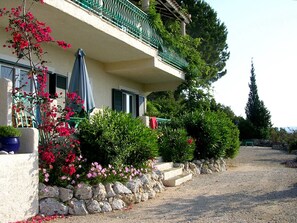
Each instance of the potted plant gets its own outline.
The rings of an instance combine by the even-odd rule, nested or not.
[[[20,144],[19,138],[21,135],[21,133],[19,129],[15,128],[12,126],[0,126],[0,151],[4,151],[8,153],[15,153],[19,150]]]

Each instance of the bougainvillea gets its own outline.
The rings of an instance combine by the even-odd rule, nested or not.
[[[26,9],[26,1],[23,0],[23,5],[9,9],[5,8],[0,9],[0,19],[5,16],[8,17],[8,24],[5,28],[5,31],[10,34],[10,37],[3,46],[12,50],[12,54],[16,55],[20,59],[27,59],[30,63],[30,70],[27,75],[29,80],[33,83],[33,88],[32,92],[26,92],[22,89],[27,83],[13,90],[13,95],[19,98],[27,99],[31,102],[25,105],[20,99],[20,103],[14,104],[13,109],[17,112],[21,110],[25,110],[35,117],[36,123],[40,133],[39,148],[39,154],[40,180],[49,184],[62,184],[75,183],[75,174],[81,166],[82,159],[80,155],[79,142],[74,136],[75,129],[68,124],[69,120],[75,112],[69,107],[64,107],[55,105],[54,101],[46,90],[47,86],[47,79],[48,71],[45,60],[43,58],[44,54],[43,45],[47,43],[55,43],[60,47],[66,49],[71,45],[62,40],[55,41],[51,34],[53,30],[44,23],[38,20],[31,12]],[[76,94],[72,93],[67,95],[68,102],[82,105],[83,101]],[[43,0],[35,0],[33,1],[43,3]]]

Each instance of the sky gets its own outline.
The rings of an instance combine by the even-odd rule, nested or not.
[[[227,70],[227,74],[216,82],[213,86],[213,93],[217,102],[230,107],[237,116],[245,117],[245,107],[248,99],[251,70],[251,63],[252,57],[254,65],[259,98],[264,102],[271,115],[271,120],[274,127],[297,127],[297,18],[297,0],[205,0],[217,13],[219,19],[226,25],[228,32],[227,44],[229,45],[230,57],[226,66]]]

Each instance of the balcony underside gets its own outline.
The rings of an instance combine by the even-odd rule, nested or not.
[[[158,51],[153,47],[146,43],[141,41],[141,37],[137,39],[125,31],[125,27],[122,29],[104,20],[97,15],[81,7],[69,0],[45,0],[45,5],[35,4],[31,10],[38,19],[45,22],[53,31],[53,35],[56,40],[64,40],[72,45],[71,51],[75,53],[78,48],[82,48],[88,57],[103,64],[107,72],[113,75],[117,75],[122,77],[142,84],[147,91],[158,90],[165,90],[164,87],[172,89],[180,84],[184,79],[184,75],[182,71],[164,62],[158,55]],[[0,7],[15,7],[21,1],[13,0],[1,0]],[[3,18],[0,25],[4,27]]]

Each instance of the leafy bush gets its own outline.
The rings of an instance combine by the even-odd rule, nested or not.
[[[294,141],[290,142],[289,147],[289,152],[296,151],[297,149],[297,140],[295,139]]]
[[[123,165],[132,165],[135,167],[139,167],[146,161],[158,155],[157,134],[152,130],[144,126],[144,124],[138,119],[131,117],[132,115],[121,112],[116,112],[106,108],[103,112],[95,114],[90,120],[86,120],[79,125],[79,138],[81,142],[81,150],[83,157],[87,158],[87,163],[97,162],[104,166],[110,164],[116,167]]]
[[[168,127],[164,127],[160,129],[159,143],[159,147],[160,153],[164,161],[171,162],[177,162],[184,163],[184,162],[192,160],[194,157],[195,143],[193,139],[187,135],[187,133],[185,129],[175,129]]]
[[[189,135],[195,139],[196,145],[194,156],[199,159],[204,158],[217,158],[222,157],[227,158],[231,158],[235,157],[238,152],[240,144],[239,141],[239,132],[237,128],[227,116],[222,112],[200,111],[199,110],[192,113],[186,114],[183,118],[183,123]],[[180,121],[177,122],[173,121],[172,125],[181,125]]]
[[[21,136],[21,133],[19,129],[15,128],[12,126],[0,126],[0,137],[17,137]]]

